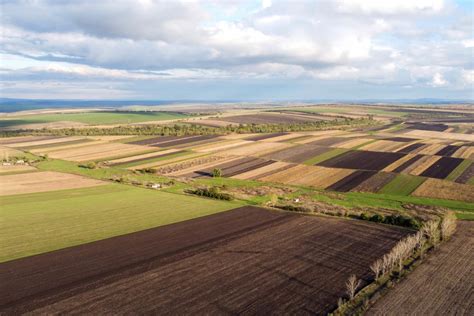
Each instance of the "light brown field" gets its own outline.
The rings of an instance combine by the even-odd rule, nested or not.
[[[179,149],[169,149],[167,150],[159,151],[143,154],[135,155],[117,159],[109,160],[108,162],[113,164],[124,163],[138,159],[142,159],[146,158],[153,157],[160,154],[166,154],[173,153],[181,150]]]
[[[375,304],[366,314],[369,315],[474,315],[474,293],[473,289],[474,279],[474,221],[458,221],[457,230],[451,240],[442,245],[429,256],[426,262],[424,262],[379,300]]]
[[[419,154],[428,155],[433,155],[446,146],[445,144],[431,144],[433,145],[429,145],[423,148],[418,152]]]
[[[23,152],[19,150],[11,148],[4,146],[0,146],[0,159],[6,159],[15,156],[23,154]]]
[[[85,138],[84,137],[72,136],[70,137],[62,137],[58,138],[46,139],[34,141],[16,143],[8,144],[8,147],[18,148],[21,147],[25,147],[36,146],[53,144],[57,143],[73,141],[81,139]]]
[[[283,168],[291,166],[292,164],[286,162],[278,161],[270,165],[265,166],[261,168],[256,169],[233,176],[232,178],[241,179],[253,179],[257,178],[261,175]]]
[[[204,153],[213,152],[230,149],[236,147],[243,146],[255,143],[252,141],[234,139],[236,140],[226,140],[221,142],[217,142],[194,147],[193,150],[197,152],[202,152]]]
[[[76,148],[94,145],[96,146],[100,146],[102,144],[107,143],[103,141],[89,141],[91,142],[87,142],[72,144],[61,145],[60,143],[52,144],[50,146],[34,149],[28,150],[35,154],[48,154],[51,152],[63,150],[68,149]]]
[[[473,134],[451,133],[439,132],[435,131],[413,130],[402,134],[407,137],[408,137],[412,136],[422,138],[434,138],[450,140],[459,140],[473,142],[474,140],[474,136]]]
[[[454,200],[469,202],[474,202],[474,190],[472,186],[465,184],[461,184],[449,181],[444,181],[442,180],[429,178],[416,189],[412,194],[414,196],[434,198]]]
[[[205,162],[201,164],[195,164],[194,165],[192,161],[190,161],[191,166],[184,168],[181,169],[175,172],[169,173],[168,175],[177,177],[182,176],[186,174],[192,173],[198,170],[208,169],[220,164],[234,161],[235,160],[241,159],[241,157],[233,156],[220,156],[219,159],[214,160],[209,162]]]
[[[28,165],[16,165],[6,166],[0,165],[0,174],[2,174],[12,172],[34,171],[36,170],[38,169]],[[1,181],[3,186],[4,185],[2,181],[1,180],[0,183]]]
[[[139,154],[148,151],[158,151],[159,149],[155,147],[150,147],[117,143],[104,143],[99,146],[93,145],[84,146],[76,148],[60,150],[58,151],[50,152],[50,157],[54,158],[67,160],[74,161],[86,161],[110,158],[119,156]]]
[[[382,171],[389,172],[391,172],[404,163],[417,155],[413,154],[407,154],[405,156],[384,168]]]
[[[381,140],[374,142],[364,146],[359,149],[362,150],[373,151],[386,152],[393,152],[397,151],[397,150],[407,146],[407,144],[405,143],[386,140]]]
[[[463,146],[457,150],[452,156],[452,157],[468,159],[474,159],[474,147],[472,146]]]
[[[293,146],[291,144],[285,143],[263,142],[257,141],[247,145],[236,148],[229,149],[224,151],[223,154],[230,155],[236,155],[245,156],[249,155],[256,156],[260,156],[279,150]]]
[[[272,175],[258,179],[262,181],[274,182],[287,184],[311,186],[319,188],[326,188],[336,182],[351,174],[355,170],[332,168],[328,168],[317,166],[298,165],[296,166],[276,173]]]
[[[20,174],[0,176],[2,184],[0,187],[0,196],[21,194],[28,193],[52,191],[97,186],[107,184],[105,182],[76,175],[56,172],[48,171],[43,172],[24,173]]]
[[[423,160],[421,163],[416,165],[409,173],[413,175],[419,175],[428,168],[434,163],[440,159],[441,159],[441,156],[427,156],[427,158],[426,159],[422,159],[426,157],[424,157],[417,161],[417,162],[421,162],[419,161]],[[405,171],[407,171],[406,168]]]
[[[105,141],[112,141],[135,137],[135,135],[99,135],[95,136],[87,136],[86,138],[94,140]]]
[[[186,120],[183,122],[188,122],[194,124],[199,124],[216,127],[223,127],[231,125],[233,126],[237,126],[240,124],[231,122],[217,120],[209,119],[188,119],[190,120]]]
[[[352,139],[346,142],[340,143],[335,145],[335,147],[349,149],[359,145],[363,144],[372,140],[373,139],[365,138],[354,138],[356,139]]]
[[[304,136],[304,134],[292,133],[289,134],[280,136],[279,136],[261,140],[259,141],[266,142],[275,142],[286,141]]]
[[[200,153],[191,153],[188,155],[180,156],[168,159],[152,162],[139,165],[128,168],[127,169],[133,170],[137,170],[147,168],[154,168],[158,167],[177,162],[186,161],[186,160],[198,157],[204,156],[206,154]]]

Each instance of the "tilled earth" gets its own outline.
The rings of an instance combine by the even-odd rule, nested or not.
[[[338,298],[345,295],[345,282],[352,273],[365,282],[372,280],[369,265],[384,254],[402,237],[408,234],[409,230],[361,221],[300,215],[270,211],[254,207],[242,207],[234,210],[192,220],[4,263],[0,265],[2,288],[0,295],[0,312],[7,314],[30,312],[44,314],[234,314],[325,314],[336,308]]]

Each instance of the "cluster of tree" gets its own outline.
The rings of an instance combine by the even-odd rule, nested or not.
[[[385,216],[378,214],[377,214],[370,216],[365,213],[362,213],[359,217],[360,219],[374,222],[387,224],[418,229],[421,227],[420,222],[413,218],[401,215],[391,215]]]
[[[218,187],[214,186],[213,187],[207,188],[199,188],[192,190],[187,191],[187,193],[189,193],[210,198],[221,200],[226,200],[228,201],[233,200],[233,196],[227,193],[224,193],[220,192]]]
[[[356,127],[379,124],[371,117],[365,118],[347,118],[328,121],[307,122],[297,123],[267,124],[249,124],[231,125],[220,127],[212,127],[195,124],[154,125],[142,125],[138,126],[128,125],[120,126],[109,128],[73,128],[51,129],[6,131],[0,133],[0,137],[7,137],[25,135],[43,135],[66,136],[81,136],[104,135],[151,135],[174,136],[199,135],[223,135],[233,133],[264,133],[287,132],[307,131],[328,129],[340,127]]]

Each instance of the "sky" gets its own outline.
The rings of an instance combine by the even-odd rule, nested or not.
[[[295,0],[188,0],[184,1],[172,0],[24,0],[0,0],[0,97],[39,99],[217,100],[311,100],[406,99],[429,98],[474,100],[474,0],[321,0],[317,1]]]

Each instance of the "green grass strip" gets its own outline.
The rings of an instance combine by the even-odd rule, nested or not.
[[[446,180],[455,181],[472,163],[473,162],[469,160],[465,160],[455,168],[445,179]]]
[[[406,174],[398,174],[393,180],[385,185],[378,193],[386,194],[401,195],[406,196],[410,194],[419,186],[426,180],[425,178]]]
[[[329,151],[314,157],[304,162],[304,164],[309,165],[314,165],[318,163],[322,162],[340,155],[349,151],[350,149],[339,148],[335,148],[335,149]]]

